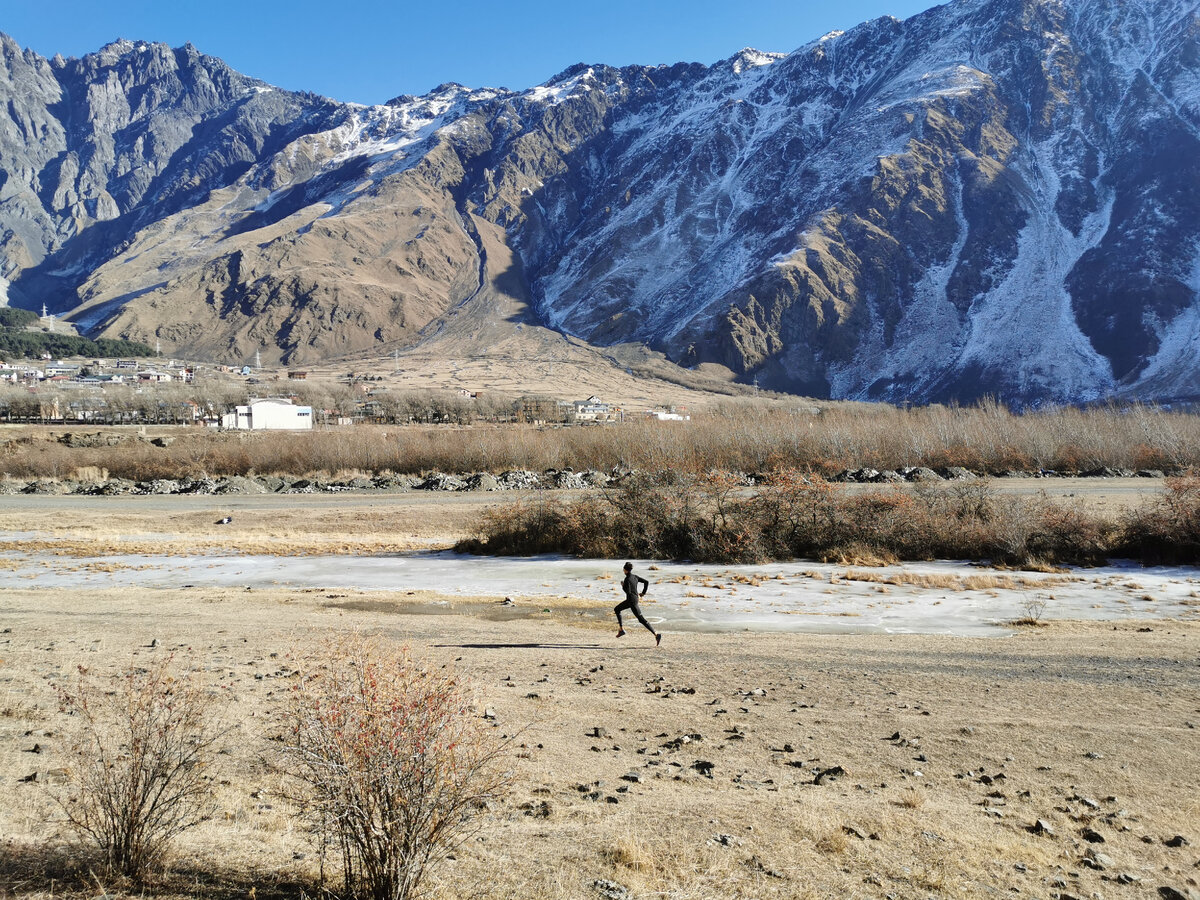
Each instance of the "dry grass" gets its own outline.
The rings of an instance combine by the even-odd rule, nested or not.
[[[726,401],[695,413],[689,422],[656,422],[638,418],[606,427],[542,428],[518,425],[363,426],[299,434],[219,434],[191,427],[170,431],[177,439],[168,449],[129,439],[114,447],[69,449],[53,439],[64,431],[91,432],[94,426],[9,428],[3,471],[17,476],[63,478],[77,471],[107,469],[112,475],[137,480],[188,475],[313,474],[343,471],[416,473],[434,470],[460,472],[571,468],[768,472],[792,467],[830,475],[847,468],[893,469],[905,466],[962,466],[981,472],[1054,470],[1075,473],[1101,467],[1174,470],[1200,466],[1200,416],[1141,406],[1037,411],[1018,415],[992,402],[969,408],[926,407],[903,410],[883,405],[794,401]],[[118,428],[105,430],[128,439],[137,432]]]
[[[1192,858],[1161,843],[1195,819],[1192,761],[1200,748],[1185,722],[1194,718],[1196,623],[1178,622],[1140,634],[1135,623],[1049,626],[1003,640],[904,636],[669,633],[662,649],[621,644],[575,624],[577,608],[555,605],[546,617],[495,621],[464,614],[423,615],[407,597],[384,593],[197,589],[175,591],[1,591],[0,699],[14,714],[0,718],[0,769],[15,776],[0,781],[0,892],[23,898],[123,896],[117,884],[100,887],[75,863],[41,784],[15,778],[60,766],[62,719],[45,680],[84,661],[99,672],[187,645],[236,702],[238,731],[213,769],[218,813],[183,838],[175,865],[154,877],[145,895],[213,900],[299,900],[317,890],[318,860],[298,819],[279,795],[258,751],[289,688],[286,653],[298,640],[365,629],[470,675],[495,713],[495,734],[520,734],[513,796],[484,812],[482,833],[439,872],[431,896],[445,898],[592,900],[597,879],[624,885],[634,897],[709,898],[883,897],[975,900],[1013,892],[1040,897],[1052,877],[1065,877],[1074,896],[1111,892],[1114,871],[1181,888]],[[1102,874],[1077,866],[1080,814],[1104,831],[1117,868]],[[1037,837],[1024,830],[1037,817],[1052,822],[1057,836]],[[692,688],[696,693],[645,693],[649,683]],[[813,773],[837,765],[847,774],[817,785]],[[704,737],[673,750],[666,744],[683,733]],[[713,762],[712,779],[691,768],[697,759]],[[1076,795],[1094,797],[1103,811],[1087,811]],[[1003,819],[984,814],[982,803],[1003,806]],[[988,786],[979,781],[982,771],[1007,778]],[[920,748],[886,739],[896,730]]]

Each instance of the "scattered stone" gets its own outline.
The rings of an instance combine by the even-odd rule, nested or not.
[[[1189,841],[1181,835],[1178,834],[1164,841],[1164,845],[1171,848],[1181,848],[1189,846]]]
[[[704,760],[697,760],[692,764],[691,768],[706,777],[712,778],[712,772],[716,766],[713,762]]]
[[[1164,900],[1195,900],[1196,895],[1190,891],[1185,893],[1171,886],[1162,886],[1157,889],[1158,896]]]
[[[1105,843],[1105,839],[1103,835],[1091,828],[1084,828],[1081,832],[1081,837],[1090,843]]]
[[[1112,867],[1113,863],[1111,859],[1105,854],[1098,852],[1093,849],[1089,848],[1081,859],[1081,864],[1087,867],[1098,871],[1102,871]]]
[[[489,492],[501,490],[500,484],[496,477],[488,473],[476,473],[467,477],[464,483],[464,489],[468,491],[480,491]]]
[[[840,765],[828,768],[818,772],[813,781],[813,784],[820,785],[827,778],[831,779],[845,775],[846,771]]]
[[[467,486],[464,480],[456,476],[440,472],[432,472],[414,487],[419,490],[438,491],[458,491],[465,490]]]
[[[164,495],[178,493],[180,489],[180,482],[172,479],[154,479],[154,480],[138,482],[135,486],[135,492],[143,494]]]
[[[842,829],[843,832],[848,835],[856,838],[860,840],[866,840],[867,838],[865,834],[855,826],[849,825],[844,825]]]
[[[1056,836],[1056,832],[1049,823],[1042,819],[1037,819],[1033,825],[1029,826],[1027,830],[1036,835],[1046,836],[1052,838]]]
[[[64,484],[60,482],[46,479],[41,479],[28,483],[20,493],[26,494],[49,495],[60,495],[68,493],[69,488]]]
[[[621,780],[636,784],[643,783],[645,779],[640,773],[632,771],[621,776]]]
[[[608,731],[604,728],[600,726],[594,726],[587,736],[599,739],[607,739],[609,735]]]
[[[483,718],[489,720],[495,720],[497,715],[495,710],[491,707],[485,707],[483,714]]]
[[[731,847],[740,843],[734,836],[723,833],[719,833],[711,839],[711,843],[727,847]]]
[[[506,471],[496,478],[501,490],[524,490],[541,488],[540,478],[537,474],[529,471]]]
[[[629,889],[620,883],[604,879],[597,879],[592,882],[592,888],[605,900],[628,900],[631,895]]]
[[[947,480],[974,480],[978,477],[966,468],[954,466],[948,467],[941,467],[935,470],[938,475]]]
[[[932,468],[920,467],[904,467],[898,470],[900,475],[906,480],[912,482],[935,482],[943,480]]]
[[[744,862],[749,867],[755,869],[768,877],[780,879],[786,878],[783,874],[776,870],[767,866],[756,856],[752,856]]]

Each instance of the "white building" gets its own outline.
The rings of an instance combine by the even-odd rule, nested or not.
[[[607,418],[610,414],[611,410],[609,405],[596,396],[591,396],[587,400],[574,402],[575,419],[579,421],[594,421],[598,419]]]
[[[233,411],[222,415],[221,427],[228,429],[251,430],[304,430],[313,428],[313,415],[311,407],[294,405],[290,399],[252,399],[248,405],[237,406]]]

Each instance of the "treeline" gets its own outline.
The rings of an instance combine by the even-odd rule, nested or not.
[[[38,314],[30,310],[7,307],[0,307],[0,328],[20,328],[35,325],[39,320]]]
[[[153,357],[154,351],[148,346],[139,342],[102,338],[95,340],[50,332],[29,331],[20,326],[10,326],[0,325],[0,357],[37,359],[48,353],[55,358],[78,357]],[[6,310],[10,312],[28,312],[20,310]]]
[[[619,488],[591,493],[572,501],[549,499],[514,504],[485,512],[476,536],[457,545],[460,552],[512,555],[563,553],[582,557],[662,559],[733,564],[804,558],[876,564],[907,560],[966,559],[1018,566],[1069,564],[1096,565],[1114,557],[1138,559],[1147,563],[1194,564],[1200,562],[1200,477],[1170,479],[1164,494],[1115,519],[1105,518],[1079,505],[998,493],[982,480],[948,487],[891,488],[852,492],[808,474],[783,470],[752,491],[728,472],[693,475],[664,471],[632,475]]]

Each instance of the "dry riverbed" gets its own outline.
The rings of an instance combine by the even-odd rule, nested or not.
[[[1020,627],[1003,639],[898,635],[668,632],[660,650],[640,628],[617,641],[610,623],[579,598],[553,597],[504,605],[495,597],[454,597],[431,590],[376,591],[230,588],[199,584],[182,590],[0,589],[0,897],[113,894],[73,866],[61,813],[54,804],[64,726],[51,685],[81,664],[105,672],[175,652],[227,692],[231,739],[213,772],[219,808],[214,818],[186,834],[161,894],[196,897],[299,897],[317,873],[316,856],[259,760],[298,650],[333,632],[377,632],[469,674],[498,733],[515,736],[513,793],[486,813],[483,832],[437,873],[441,898],[794,897],[928,898],[1200,896],[1200,730],[1200,622],[1149,619]],[[297,553],[327,547],[437,546],[467,531],[490,498],[337,499],[304,497],[302,506],[270,505],[267,498],[97,498],[38,508],[0,505],[0,531],[9,532],[9,547],[58,537],[128,553],[130,543],[153,542],[179,550],[212,539],[238,551],[290,542]],[[221,532],[216,512],[234,519]]]

